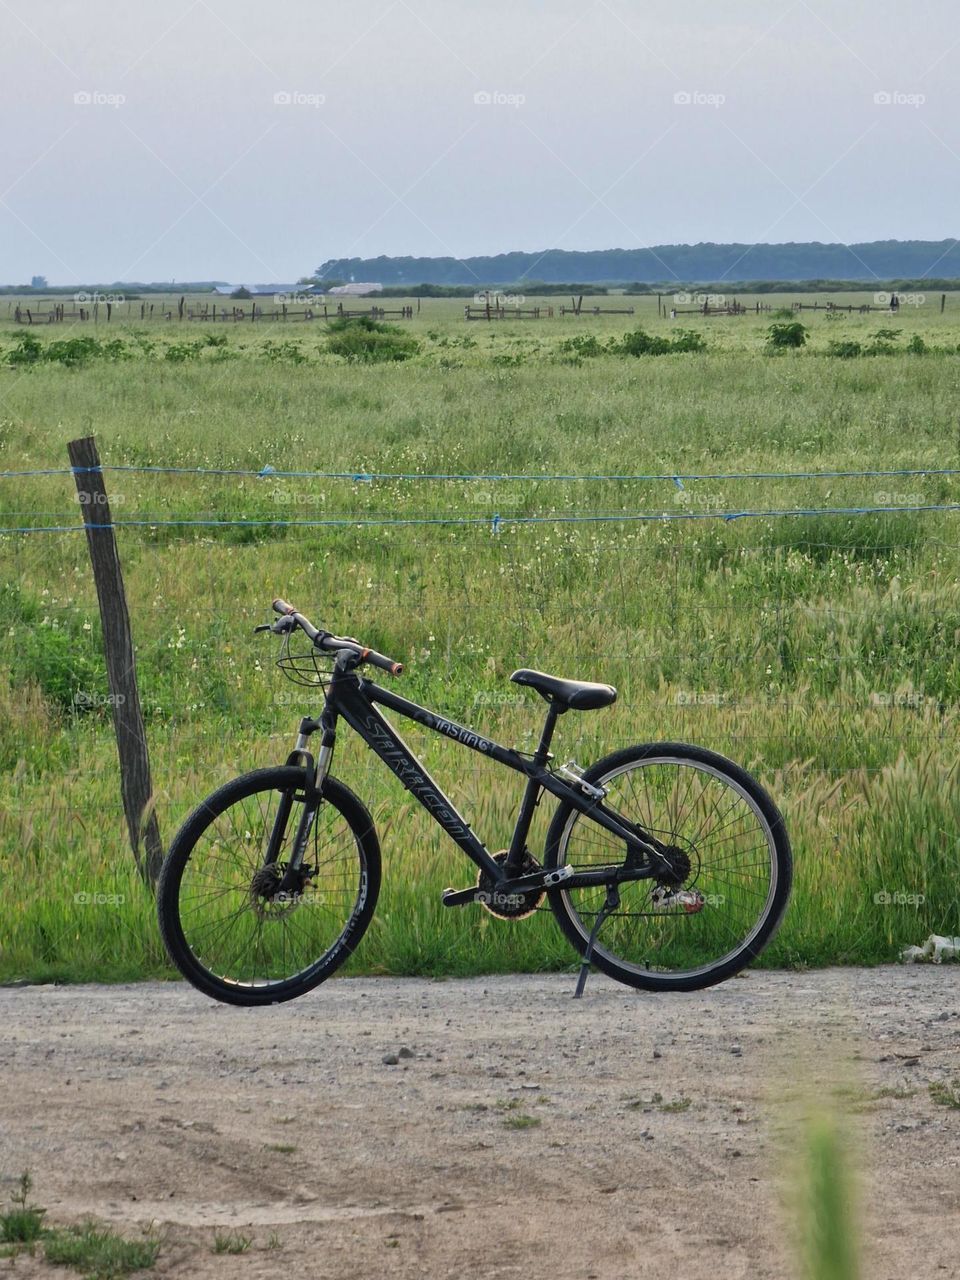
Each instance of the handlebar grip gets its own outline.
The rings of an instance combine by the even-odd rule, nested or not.
[[[364,660],[386,671],[393,676],[397,677],[401,675],[403,671],[403,664],[392,660],[383,655],[371,650],[366,650],[364,653]]]
[[[294,624],[302,629],[317,647],[334,651],[345,649],[358,654],[363,662],[368,662],[386,671],[396,678],[403,672],[403,664],[367,648],[351,638],[333,636],[329,632],[319,630],[285,600],[279,597],[272,600],[272,608],[278,614],[292,619]]]

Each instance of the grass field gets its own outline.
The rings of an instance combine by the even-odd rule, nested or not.
[[[798,864],[794,905],[764,962],[782,965],[889,961],[902,945],[958,929],[960,545],[956,512],[908,509],[960,503],[960,477],[931,475],[777,480],[556,480],[537,477],[960,468],[960,294],[884,315],[806,313],[807,346],[771,355],[765,342],[774,314],[658,319],[655,298],[597,299],[598,305],[636,305],[636,316],[464,323],[462,300],[428,300],[405,328],[420,351],[401,363],[355,364],[328,353],[323,324],[141,324],[119,308],[95,338],[121,344],[64,362],[8,363],[26,333],[0,314],[0,470],[66,467],[66,441],[94,432],[106,465],[343,472],[343,479],[109,472],[115,519],[148,521],[120,534],[162,832],[167,839],[197,800],[235,772],[284,759],[305,702],[273,667],[274,641],[250,634],[279,593],[329,629],[355,635],[408,664],[402,691],[505,742],[528,745],[540,726],[542,704],[506,679],[521,664],[618,685],[616,707],[563,719],[556,751],[583,763],[626,742],[680,737],[724,751],[757,773],[784,808]],[[125,839],[96,604],[82,533],[0,535],[0,765],[0,977],[120,978],[167,973],[148,895],[136,880]],[[565,966],[574,958],[547,915],[514,926],[440,907],[441,887],[469,883],[471,869],[392,779],[342,738],[334,770],[367,800],[379,823],[386,863],[379,915],[352,966],[354,972],[459,973]],[[476,756],[412,730],[406,734],[492,850],[506,845],[519,790]],[[71,476],[0,477],[0,526],[77,525],[81,519]],[[654,335],[695,329],[708,344],[702,353],[634,357],[569,347],[571,337],[615,338],[641,325]],[[339,527],[165,526],[165,520],[345,520]],[[721,513],[893,507],[874,514],[720,518]],[[505,480],[354,479],[369,473],[522,476]],[[94,334],[87,326],[33,326],[40,344]],[[829,345],[854,342],[879,353],[838,359]],[[426,517],[467,520],[472,524],[359,524]],[[692,519],[626,520],[663,513]]]

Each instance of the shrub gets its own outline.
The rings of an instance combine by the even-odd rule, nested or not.
[[[896,345],[903,330],[882,328],[878,330],[873,337],[871,345],[867,349],[866,354],[892,354],[897,350]]]
[[[277,363],[282,362],[297,364],[302,364],[306,362],[306,357],[296,342],[290,341],[275,342],[268,339],[263,345],[262,350],[264,355],[269,361]]]
[[[167,361],[176,363],[198,359],[205,343],[201,340],[192,342],[174,343],[165,350],[164,357]]]
[[[676,330],[674,338],[648,334],[644,329],[638,329],[625,335],[618,343],[614,341],[610,345],[610,350],[625,355],[658,355],[674,353],[701,352],[706,349],[706,343],[702,335],[692,330]]]
[[[828,343],[827,352],[828,355],[840,358],[852,358],[859,357],[862,353],[862,347],[859,342],[852,340],[833,340]]]
[[[58,363],[71,367],[79,366],[94,358],[119,359],[127,357],[129,353],[124,341],[118,338],[101,341],[92,336],[79,336],[56,340],[45,345],[34,335],[24,334],[18,340],[17,344],[7,355],[7,362],[14,366],[25,366],[43,362]]]
[[[676,330],[671,349],[676,352],[700,352],[706,350],[707,345],[703,335],[693,330],[682,330]]]
[[[420,346],[416,339],[397,327],[378,322],[369,317],[358,317],[348,319],[338,318],[328,325],[327,351],[353,362],[393,362],[405,360],[419,353]]]
[[[767,344],[770,349],[779,350],[804,347],[807,339],[807,328],[801,321],[792,321],[788,323],[773,323],[768,330]]]
[[[13,349],[7,353],[7,363],[14,366],[30,365],[37,362],[43,358],[43,345],[35,335],[25,334],[19,338],[17,343]]]
[[[602,355],[606,349],[595,335],[579,335],[561,342],[558,349],[562,352],[577,355],[583,357],[592,357]]]

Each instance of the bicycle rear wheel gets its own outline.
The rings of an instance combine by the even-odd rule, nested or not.
[[[380,849],[372,818],[363,804],[345,785],[328,776],[309,837],[296,892],[278,891],[305,804],[309,804],[302,768],[286,766],[246,773],[217,790],[187,818],[172,844],[161,871],[157,893],[160,929],[171,960],[194,986],[215,999],[238,1005],[262,1005],[293,999],[318,985],[342,965],[356,947],[372,918],[380,887]],[[266,853],[279,811],[283,828],[274,863],[266,863]]]
[[[603,922],[592,954],[597,968],[619,981],[648,990],[696,990],[722,981],[747,965],[769,943],[787,907],[792,877],[792,859],[784,822],[772,799],[754,778],[720,754],[684,744],[666,743],[630,747],[605,757],[585,772],[586,781],[609,788],[605,804],[667,845],[679,870],[676,880],[667,886],[648,879],[620,884],[620,907]],[[587,816],[561,804],[549,828],[544,866],[551,868],[570,864],[577,870],[624,863],[626,845]],[[606,896],[605,886],[548,890],[548,899],[562,930],[581,955]]]

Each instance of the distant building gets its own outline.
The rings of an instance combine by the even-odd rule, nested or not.
[[[328,292],[332,295],[347,295],[354,296],[380,292],[383,288],[382,283],[371,283],[355,282],[330,288]]]
[[[246,288],[251,295],[257,297],[263,296],[305,294],[313,294],[317,292],[313,287],[301,285],[294,283],[262,283],[260,284],[238,284],[216,285],[214,291],[221,296],[229,296],[240,288]]]

